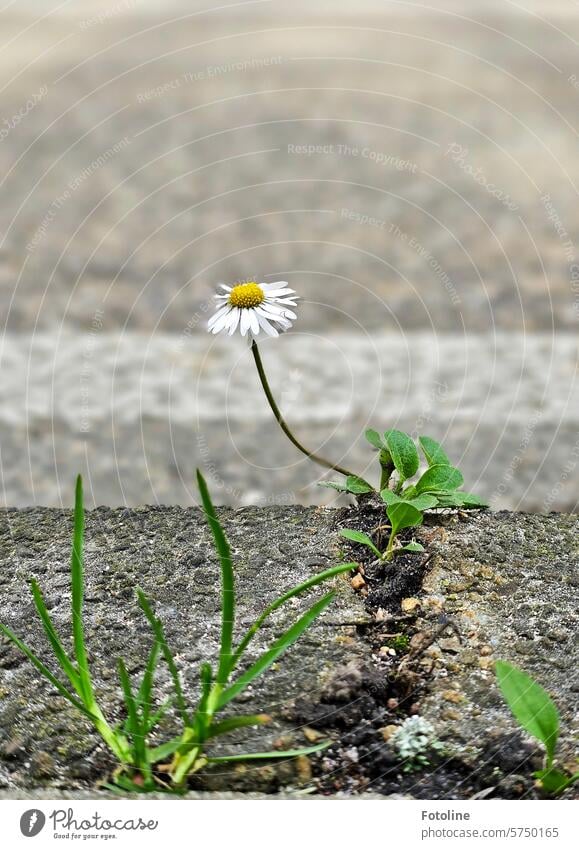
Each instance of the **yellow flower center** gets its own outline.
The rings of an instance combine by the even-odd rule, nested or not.
[[[237,285],[231,290],[229,296],[229,302],[233,307],[244,308],[254,308],[264,301],[265,295],[261,287],[255,282],[249,282]]]

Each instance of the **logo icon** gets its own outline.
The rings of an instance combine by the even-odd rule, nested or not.
[[[37,809],[30,809],[23,813],[20,819],[20,828],[23,835],[29,837],[33,837],[38,835],[44,827],[46,820],[45,814],[41,811]]]

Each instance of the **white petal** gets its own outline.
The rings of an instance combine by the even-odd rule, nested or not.
[[[241,310],[240,327],[241,335],[245,336],[250,327],[250,323],[249,314],[250,310],[246,309]]]
[[[278,289],[267,291],[267,298],[278,298],[285,295],[293,295],[291,296],[296,297],[295,291],[289,288],[282,288]]]
[[[281,308],[280,308],[275,305],[267,303],[264,303],[260,305],[259,309],[263,310],[267,317],[274,318],[278,317],[283,316],[283,312]]]
[[[226,319],[222,318],[213,326],[210,332],[214,334],[217,334],[221,332],[226,329],[225,320]]]
[[[264,290],[264,291],[268,292],[280,288],[287,287],[288,283],[285,281],[278,281],[276,282],[260,284]]]
[[[231,313],[233,317],[232,318],[229,323],[229,335],[233,335],[233,334],[237,328],[240,318],[240,314],[241,310],[238,308],[234,308]]]
[[[222,308],[212,316],[208,322],[207,327],[208,330],[214,332],[218,332],[225,326],[227,317],[231,309],[228,304],[227,306]]]
[[[267,335],[273,337],[277,337],[279,334],[275,327],[258,311],[257,313],[257,317],[260,325]]]
[[[296,300],[292,298],[286,297],[280,298],[268,298],[268,302],[296,307],[297,305]]]
[[[227,292],[231,292],[232,291],[232,287],[222,283],[220,284],[219,284],[218,288],[220,288]]]
[[[258,335],[260,326],[259,323],[258,318],[256,314],[254,309],[250,309],[246,311],[249,313],[250,320],[251,330],[254,335]]]

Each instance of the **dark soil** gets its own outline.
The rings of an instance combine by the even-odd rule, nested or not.
[[[285,716],[291,721],[327,732],[339,740],[315,760],[314,781],[320,793],[328,795],[341,791],[358,793],[368,791],[385,795],[408,795],[417,799],[540,798],[531,772],[541,768],[542,756],[535,745],[525,740],[520,733],[498,734],[486,745],[476,767],[453,755],[444,756],[436,750],[427,752],[429,767],[404,771],[399,758],[385,740],[384,729],[401,723],[409,716],[420,714],[422,697],[428,692],[430,679],[416,664],[422,653],[420,648],[410,648],[412,638],[417,634],[416,617],[401,612],[401,601],[419,594],[433,556],[432,552],[399,554],[390,564],[376,561],[367,547],[344,540],[346,555],[360,564],[366,585],[365,605],[375,621],[358,629],[371,650],[368,663],[353,662],[339,670],[323,691],[321,701],[299,698]],[[343,510],[336,517],[336,530],[345,527],[365,531],[382,550],[385,543],[382,526],[384,509],[368,501],[359,507]],[[433,627],[433,636],[441,637],[453,623],[441,614]],[[380,648],[390,644],[398,647],[391,655],[380,653]],[[435,527],[444,517],[427,517],[427,524]],[[401,542],[410,542],[415,528],[401,535]]]

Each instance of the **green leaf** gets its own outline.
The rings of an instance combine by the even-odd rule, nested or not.
[[[42,675],[57,689],[60,694],[70,702],[84,715],[94,722],[95,716],[71,693],[65,687],[32,651],[26,644],[22,641],[5,625],[0,623],[0,633],[4,634],[31,662]]]
[[[525,730],[544,744],[547,752],[547,763],[549,767],[552,763],[559,732],[559,716],[557,708],[548,693],[526,673],[514,666],[504,661],[496,661],[495,668],[498,684],[508,705],[516,719]]]
[[[141,710],[143,725],[148,733],[156,722],[150,723],[150,710],[152,703],[152,694],[153,680],[158,660],[160,649],[159,641],[155,640],[149,654],[148,660],[143,677],[142,682],[136,697],[136,701],[137,707]]]
[[[381,553],[377,548],[370,537],[365,533],[355,530],[343,529],[338,533],[344,538],[364,545],[371,549],[379,559],[381,557]]]
[[[325,581],[344,573],[349,572],[357,567],[356,563],[343,563],[320,572],[285,593],[269,605],[252,625],[248,630],[236,649],[233,657],[230,671],[236,666],[240,658],[259,629],[273,612],[291,599],[316,586]]]
[[[182,744],[182,739],[180,735],[171,740],[154,748],[148,750],[147,754],[148,762],[151,764],[157,763],[166,759],[175,754]]]
[[[487,503],[479,497],[473,494],[460,491],[456,491],[448,493],[438,493],[437,498],[439,506],[444,507],[463,507],[482,508],[489,507]]]
[[[201,687],[201,695],[196,710],[192,726],[196,737],[199,741],[203,741],[206,737],[207,730],[211,719],[207,709],[213,677],[213,672],[210,664],[206,662],[201,665],[199,674]],[[193,748],[195,744],[190,745],[185,745],[181,750],[182,753]]]
[[[419,456],[415,445],[412,439],[406,434],[398,430],[393,429],[385,432],[385,440],[396,469],[400,476],[401,482],[411,477],[417,472],[419,465]]]
[[[340,492],[349,492],[348,487],[344,484],[340,482],[330,481],[319,481],[318,485],[323,487],[330,488],[334,489]]]
[[[53,649],[55,655],[68,679],[80,697],[84,698],[84,692],[77,669],[74,666],[61,643],[53,624],[47,609],[38,583],[34,579],[31,582],[31,589],[36,609],[43,625],[46,634]]]
[[[84,535],[84,512],[82,478],[79,474],[76,479],[73,539],[71,558],[72,599],[72,624],[74,652],[77,663],[80,683],[85,704],[89,704],[93,701],[92,684],[88,667],[88,660],[84,640],[83,617],[83,591],[84,579],[83,575],[84,565],[83,547]]]
[[[450,461],[440,444],[430,437],[423,436],[419,438],[419,442],[425,457],[429,466],[438,465],[451,465]]]
[[[226,690],[222,693],[217,705],[217,710],[219,710],[240,693],[257,677],[269,668],[277,659],[283,653],[291,646],[334,599],[335,593],[331,591],[319,600],[301,617],[276,640],[268,650],[261,655],[255,663],[251,666]]]
[[[460,471],[454,467],[448,465],[436,464],[427,469],[416,484],[416,489],[419,494],[426,492],[445,492],[457,489],[463,484],[463,477]]]
[[[309,755],[322,750],[331,745],[331,741],[327,740],[312,746],[300,749],[252,753],[208,758],[208,763],[223,763],[250,760],[277,759]]]
[[[213,724],[209,727],[208,734],[208,739],[234,731],[243,728],[265,724],[271,721],[271,717],[266,714],[253,715],[235,716]]]
[[[400,549],[401,551],[416,552],[424,552],[425,550],[423,545],[417,542],[411,542]]]
[[[197,469],[197,480],[201,496],[203,508],[215,541],[221,565],[222,587],[222,616],[221,639],[219,657],[219,664],[216,677],[217,682],[224,687],[227,682],[232,656],[235,598],[234,577],[230,549],[227,539],[215,512],[206,483],[200,471]]]
[[[401,501],[400,502],[392,504],[387,507],[387,514],[390,520],[392,528],[391,535],[395,536],[404,528],[416,526],[421,524],[423,520],[423,513],[407,502]]]
[[[136,702],[131,686],[129,677],[123,660],[119,658],[118,663],[119,678],[121,682],[127,714],[127,731],[130,736],[133,751],[134,765],[140,769],[143,769],[147,763],[146,749],[144,731],[139,718],[139,714]]]
[[[172,703],[172,699],[168,697],[153,714],[151,714],[148,720],[148,731],[150,732],[158,723],[167,712]]]
[[[408,500],[407,502],[422,512],[434,508],[438,506],[438,499],[436,496],[426,493],[422,494]]]
[[[185,698],[183,693],[177,668],[171,651],[167,643],[162,625],[155,615],[147,598],[143,591],[139,588],[136,589],[139,604],[150,624],[156,639],[159,644],[171,675],[176,697],[177,708],[185,725],[190,725],[190,720],[187,709]]]
[[[382,450],[384,447],[384,442],[380,434],[376,430],[372,429],[367,429],[365,432],[365,438],[371,445],[377,449]]]
[[[361,494],[374,491],[374,488],[366,480],[354,475],[349,475],[346,480],[346,485],[348,492],[355,494]]]
[[[555,769],[548,768],[534,773],[534,777],[540,781],[543,790],[552,795],[557,795],[579,780],[579,773],[570,777],[560,771]]]
[[[401,494],[404,500],[409,501],[413,501],[418,495],[415,485],[411,485],[407,486]]]
[[[402,497],[391,490],[385,487],[380,493],[382,500],[388,505],[399,503],[403,501]]]

